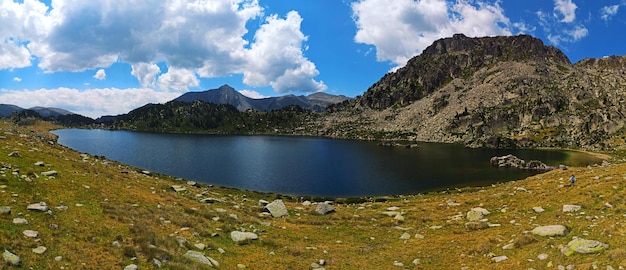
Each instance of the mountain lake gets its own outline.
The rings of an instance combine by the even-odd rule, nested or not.
[[[269,136],[249,136],[148,133],[144,132],[74,129],[53,130],[59,137],[58,142],[75,150],[93,155],[101,156],[147,170],[208,184],[258,191],[294,195],[327,196],[338,197],[412,194],[442,190],[447,188],[489,185],[495,183],[523,179],[539,172],[493,167],[489,164],[490,157],[511,154],[525,160],[539,160],[549,165],[584,166],[601,162],[597,157],[581,152],[553,150],[505,149],[470,149],[461,145],[434,143],[417,143],[419,147],[413,148],[379,146],[376,142],[307,137]]]

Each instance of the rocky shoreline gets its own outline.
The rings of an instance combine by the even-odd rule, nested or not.
[[[618,269],[626,264],[626,226],[623,222],[626,165],[606,162],[602,165],[551,171],[522,180],[482,187],[456,189],[434,193],[370,198],[360,200],[293,197],[209,186],[148,172],[99,157],[81,154],[56,144],[46,129],[24,129],[0,123],[3,138],[0,142],[0,236],[4,263],[29,268],[173,269],[203,268],[250,269],[531,269]],[[569,174],[576,174],[579,180],[574,188],[566,185]]]

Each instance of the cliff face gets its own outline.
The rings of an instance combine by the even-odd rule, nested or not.
[[[599,150],[617,147],[623,143],[621,137],[624,132],[626,90],[626,57],[611,57],[600,59],[585,59],[573,65],[559,49],[545,45],[539,40],[529,36],[470,38],[460,35],[435,41],[420,55],[410,60],[406,66],[385,76],[366,91],[363,96],[339,109],[335,115],[329,115],[327,123],[322,123],[328,135],[366,138],[373,139],[377,138],[403,139],[442,142],[459,142],[478,147],[579,147]],[[356,136],[354,130],[360,130]]]

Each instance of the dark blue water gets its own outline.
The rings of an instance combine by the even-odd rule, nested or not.
[[[589,156],[579,153],[543,150],[468,149],[458,145],[423,143],[414,149],[383,147],[373,142],[302,137],[258,136],[232,136],[169,134],[98,130],[66,129],[53,131],[59,138],[59,143],[79,151],[107,158],[148,170],[205,183],[250,190],[296,195],[340,196],[367,196],[401,194],[410,194],[454,187],[475,186],[520,179],[535,174],[531,172],[490,167],[489,160],[492,156],[513,154],[525,160],[538,159],[550,165],[583,165],[598,161]]]

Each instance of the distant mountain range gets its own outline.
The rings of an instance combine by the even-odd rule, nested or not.
[[[38,107],[33,107],[28,109],[36,112],[44,118],[51,117],[56,117],[74,114],[74,113],[63,109],[50,107],[42,107],[36,106]],[[0,104],[0,117],[8,117],[14,113],[22,111],[27,109],[25,109],[15,105],[5,104]]]
[[[286,96],[273,97],[258,99],[249,98],[240,93],[228,85],[224,85],[219,88],[200,92],[188,92],[173,100],[183,102],[190,103],[195,101],[199,101],[216,104],[227,104],[232,105],[240,111],[252,110],[261,111],[269,111],[278,110],[291,105],[296,105],[304,109],[315,111],[322,111],[329,105],[342,102],[350,98],[342,95],[335,95],[319,92],[306,96],[284,95]]]

